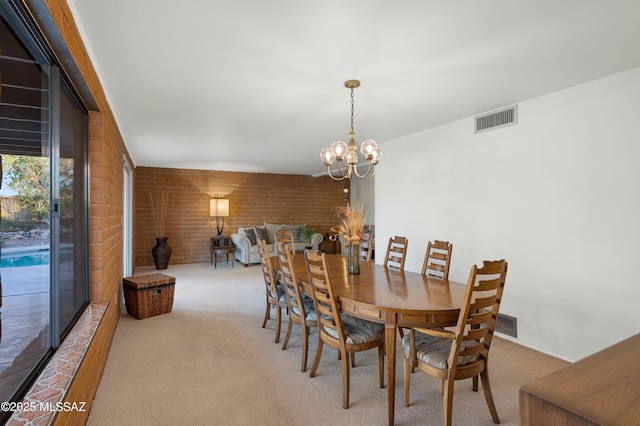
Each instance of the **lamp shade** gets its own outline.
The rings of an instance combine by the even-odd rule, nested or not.
[[[210,216],[215,217],[225,217],[229,216],[229,199],[224,199],[217,198],[213,199],[210,199]]]

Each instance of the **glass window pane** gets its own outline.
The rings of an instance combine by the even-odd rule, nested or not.
[[[0,25],[0,153],[2,160],[2,175],[0,197],[0,401],[8,401],[34,371],[50,347],[50,332],[49,203],[50,198],[49,129],[49,94],[47,65],[37,63],[16,37],[3,18]]]
[[[60,84],[60,151],[59,182],[60,204],[60,250],[59,255],[60,287],[60,310],[59,314],[61,335],[65,335],[75,319],[81,312],[88,300],[88,283],[86,259],[86,232],[84,232],[86,220],[86,207],[83,201],[85,190],[84,186],[85,178],[84,173],[86,138],[86,115],[68,91],[64,84]]]

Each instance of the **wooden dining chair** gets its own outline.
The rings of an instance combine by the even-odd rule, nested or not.
[[[294,247],[295,243],[293,234],[290,230],[280,229],[274,234],[276,244],[275,245],[275,249],[277,262],[279,262],[280,254],[278,251],[278,242],[282,242],[284,244],[289,246]],[[275,264],[274,267],[277,271],[276,272],[276,276],[278,281],[282,286],[282,279],[279,274],[279,272],[281,269],[279,264]]]
[[[436,240],[432,242],[429,240],[426,251],[421,274],[444,279],[448,279],[450,263],[452,251],[452,245],[450,242]]]
[[[384,262],[384,267],[393,267],[404,271],[404,266],[406,258],[406,254],[408,243],[408,238],[400,236],[396,236],[389,239],[387,250]]]
[[[289,244],[295,244],[295,242],[293,234],[290,230],[284,229],[279,229],[275,234],[275,240],[276,242],[280,241]]]
[[[305,373],[307,366],[308,352],[310,329],[317,326],[317,319],[314,304],[312,298],[306,295],[301,291],[299,283],[295,273],[294,262],[295,253],[292,246],[286,244],[280,241],[276,243],[278,258],[281,270],[281,277],[284,289],[289,305],[289,318],[287,332],[282,349],[286,350],[294,323],[300,325],[302,329],[302,356],[301,371]]]
[[[280,242],[293,248],[295,244],[293,233],[289,230],[281,229],[275,233],[275,238],[276,246],[275,244],[277,258],[279,258],[278,254],[278,247],[277,243]]]
[[[415,332],[403,337],[402,342],[404,353],[404,388],[405,406],[409,406],[410,368],[413,360],[417,360],[417,368],[425,373],[442,380],[443,406],[443,422],[445,426],[451,425],[454,382],[458,380],[473,378],[480,374],[485,399],[494,423],[500,422],[491,391],[488,373],[489,352],[504,288],[508,264],[504,259],[497,261],[484,261],[482,267],[478,269],[476,265],[471,268],[466,291],[456,325],[454,329],[441,329],[413,328]],[[477,392],[477,382],[473,381],[473,390]]]
[[[282,310],[288,308],[288,304],[284,290],[282,286],[278,284],[267,246],[267,242],[263,239],[258,242],[258,251],[263,275],[266,287],[266,310],[262,326],[264,329],[270,317],[271,307],[275,308],[276,314],[276,326],[275,343],[279,343],[279,339],[280,335],[282,318]]]
[[[371,232],[365,232],[362,240],[360,244],[361,251],[360,256],[361,260],[369,262],[373,260],[374,242],[374,234]]]
[[[422,275],[444,279],[448,279],[450,262],[452,250],[452,244],[448,242],[436,240],[433,242],[429,241],[426,250],[422,270]],[[404,331],[402,327],[398,327],[400,337],[404,337]],[[412,372],[414,370],[412,366]]]
[[[339,304],[328,271],[325,254],[320,252],[306,250],[305,255],[309,282],[314,290],[312,295],[318,320],[318,343],[313,364],[309,375],[314,378],[320,361],[324,344],[337,350],[342,364],[343,394],[343,408],[349,409],[350,369],[349,356],[357,352],[378,348],[378,353],[380,388],[384,388],[384,357],[385,353],[384,340],[384,325],[356,318],[341,312]]]

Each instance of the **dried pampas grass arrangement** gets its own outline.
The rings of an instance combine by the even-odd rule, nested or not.
[[[347,244],[352,243],[359,244],[363,236],[366,218],[366,214],[364,214],[364,207],[362,203],[357,203],[353,206],[349,205],[345,206],[338,206],[336,209],[339,220],[340,221],[338,226],[332,228],[331,231],[339,234],[343,234]]]

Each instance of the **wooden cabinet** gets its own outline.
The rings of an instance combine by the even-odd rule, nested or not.
[[[341,252],[340,242],[336,237],[336,240],[332,240],[325,236],[323,240],[320,244],[319,249],[324,252],[328,254],[340,254]]]

